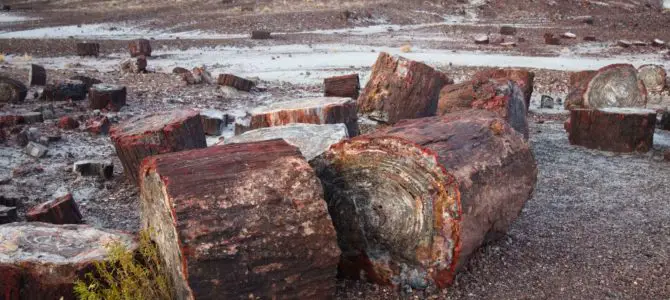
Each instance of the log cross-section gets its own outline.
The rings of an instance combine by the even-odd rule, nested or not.
[[[337,76],[324,79],[324,95],[327,97],[349,97],[354,99],[358,99],[359,95],[360,87],[360,83],[358,74],[351,74],[349,75]]]

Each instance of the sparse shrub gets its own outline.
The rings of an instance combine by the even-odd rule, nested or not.
[[[128,250],[121,242],[116,242],[109,245],[109,260],[94,263],[95,270],[86,274],[83,280],[77,281],[74,288],[75,294],[82,300],[123,300],[146,299],[167,300],[172,299],[172,289],[156,246],[151,240],[148,231],[141,231],[138,251]]]

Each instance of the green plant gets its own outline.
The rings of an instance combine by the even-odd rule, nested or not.
[[[150,239],[150,234],[143,230],[140,234],[138,251],[129,250],[119,242],[108,244],[109,257],[106,261],[95,262],[93,271],[85,274],[84,279],[75,283],[74,291],[80,300],[125,300],[146,299],[167,300],[172,299],[172,289],[156,246]]]

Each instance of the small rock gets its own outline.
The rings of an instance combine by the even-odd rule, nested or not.
[[[111,161],[105,160],[82,160],[74,163],[73,168],[73,172],[81,176],[98,176],[101,178],[108,179],[112,178],[113,174],[113,165]]]
[[[636,40],[632,42],[634,44],[632,45],[639,46],[647,46],[648,44],[646,42],[638,40]]]
[[[475,44],[489,44],[489,36],[487,35],[478,35],[480,36],[476,36],[474,39]]]
[[[23,119],[25,124],[30,124],[39,123],[43,122],[43,117],[41,112],[31,112],[27,113],[24,113],[20,115]]]
[[[122,73],[141,73],[146,71],[147,63],[146,57],[142,56],[139,56],[135,58],[131,58],[123,60],[120,64],[120,69]]]
[[[617,45],[624,48],[628,48],[628,47],[632,46],[632,42],[625,40],[618,40],[617,43]]]
[[[72,80],[81,81],[84,85],[86,90],[88,91],[93,85],[102,83],[102,81],[98,79],[92,77],[80,75],[77,75],[69,78]]]
[[[57,126],[62,129],[67,130],[73,130],[79,127],[80,124],[77,120],[70,116],[63,116],[59,121]]]
[[[574,33],[568,32],[566,32],[562,34],[561,37],[565,38],[572,39],[576,38],[576,35]]]
[[[551,97],[546,95],[542,95],[541,100],[541,104],[540,108],[544,108],[551,109],[554,107],[554,99]]]
[[[35,142],[29,142],[26,147],[25,149],[27,154],[28,154],[34,157],[39,158],[43,157],[47,153],[48,149],[46,146],[39,144]]]
[[[500,27],[500,29],[499,33],[503,35],[514,35],[517,33],[517,29],[513,26],[504,25]]]
[[[196,81],[201,82],[207,84],[213,84],[214,80],[210,72],[206,70],[207,69],[203,66],[199,67],[195,67],[192,72],[193,75],[196,79]]]
[[[109,120],[106,116],[102,116],[98,117],[92,118],[87,121],[85,125],[86,131],[90,132],[94,134],[100,134],[104,135],[108,134],[109,130],[111,126],[111,122]]]
[[[30,142],[38,142],[40,137],[39,130],[36,128],[33,127],[29,128],[25,128],[19,132],[16,136],[16,141],[18,145],[22,147],[26,147],[29,143]]]
[[[81,224],[83,218],[71,193],[63,193],[60,191],[54,196],[55,200],[48,201],[30,208],[26,214],[26,219],[31,222],[42,222],[56,224]]]
[[[55,113],[52,105],[48,105],[46,106],[42,106],[39,111],[40,111],[44,120],[48,120],[56,118],[55,117]]]
[[[597,38],[594,36],[586,36],[582,39],[585,41],[588,41],[593,42],[597,41]]]
[[[2,205],[0,205],[0,224],[5,224],[15,222],[19,221],[18,220],[17,208],[15,207],[10,207]]]
[[[662,46],[666,44],[666,42],[660,39],[653,39],[652,44],[655,46]]]
[[[24,101],[28,93],[28,89],[25,84],[20,81],[1,75],[0,76],[0,103],[19,103]]]
[[[181,67],[175,67],[172,71],[173,74],[180,74],[180,75],[185,73],[189,73],[190,72],[186,69]]]
[[[560,39],[553,34],[551,33],[545,33],[544,37],[545,43],[545,44],[550,45],[559,45],[561,44]]]

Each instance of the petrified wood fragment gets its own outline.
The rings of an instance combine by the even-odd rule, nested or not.
[[[251,36],[252,39],[270,39],[271,37],[271,32],[267,31],[263,31],[257,30],[259,31],[252,31]]]
[[[89,90],[88,98],[89,100],[89,107],[92,109],[106,109],[112,111],[119,111],[126,103],[127,91],[125,86],[106,84],[94,84]]]
[[[29,85],[32,86],[42,86],[46,85],[47,81],[47,75],[46,71],[42,66],[34,64],[31,64],[30,70],[29,73]]]
[[[152,49],[151,45],[149,40],[145,39],[136,39],[138,40],[134,40],[129,43],[128,47],[131,57],[143,56],[147,57],[151,57]]]
[[[638,75],[639,79],[643,82],[648,92],[658,93],[664,90],[666,85],[666,79],[667,75],[665,70],[663,66],[659,65],[642,65],[638,70]]]
[[[11,78],[6,76],[0,75],[0,103],[19,103],[24,101],[27,95],[28,89],[22,82]]]
[[[77,43],[76,46],[76,52],[78,56],[99,56],[100,50],[100,45],[97,43]]]
[[[496,79],[508,79],[514,82],[523,92],[525,102],[527,111],[529,108],[532,94],[534,87],[534,81],[535,73],[524,69],[517,69],[513,68],[505,69],[497,68],[495,69],[488,69],[477,73],[473,76],[475,80]]]
[[[229,86],[242,91],[249,92],[254,85],[254,82],[231,74],[220,74],[218,78],[217,83],[224,86]]]
[[[355,99],[358,99],[359,95],[360,87],[360,83],[358,74],[351,74],[349,75],[337,76],[324,79],[324,95],[327,97],[347,97]]]
[[[55,199],[43,203],[31,208],[26,214],[26,220],[34,222],[42,222],[56,224],[78,224],[82,223],[82,216],[75,201],[74,200],[72,194],[68,193],[62,195],[58,195]]]
[[[57,81],[46,85],[40,97],[41,100],[46,101],[65,101],[70,100],[77,101],[85,99],[88,91],[84,82],[77,80],[63,80],[61,81]]]

